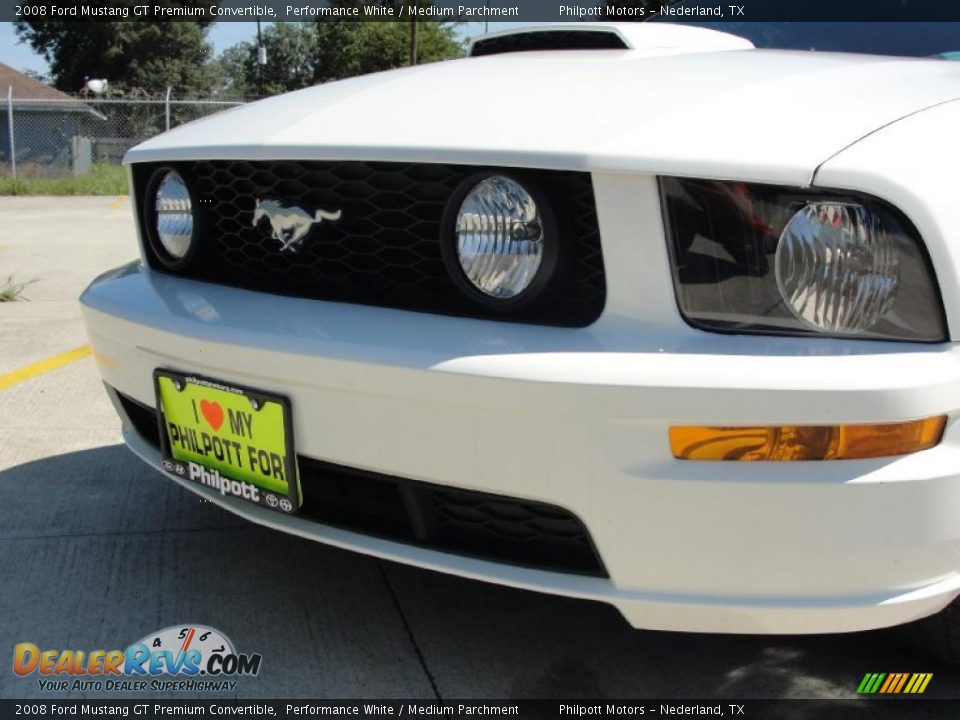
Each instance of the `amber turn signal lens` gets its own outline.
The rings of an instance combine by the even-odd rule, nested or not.
[[[941,441],[946,422],[945,415],[921,420],[899,423],[820,426],[727,427],[679,426],[670,428],[670,442],[674,457],[687,460],[780,461],[860,459],[904,455],[934,447]]]

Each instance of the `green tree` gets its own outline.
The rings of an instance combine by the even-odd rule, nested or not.
[[[318,63],[315,71],[317,77],[331,79],[380,71],[409,65],[411,23],[407,21],[387,21],[354,23],[346,54],[340,61],[323,66]],[[454,24],[428,21],[418,23],[417,63],[426,63],[458,57],[463,54],[463,49],[456,39]]]
[[[314,78],[316,82],[323,82],[405,66],[409,64],[411,23],[407,21],[352,22],[321,20],[316,23],[317,44],[314,56]],[[464,50],[455,36],[455,23],[431,22],[418,23],[418,64],[460,57]]]
[[[224,96],[237,98],[254,97],[259,94],[272,95],[309,86],[314,82],[314,53],[316,45],[315,29],[312,23],[284,23],[267,26],[262,33],[262,42],[266,50],[267,62],[264,66],[258,65],[256,41],[243,41],[225,50],[217,60],[221,77],[221,92]],[[262,92],[257,90],[262,76]]]
[[[86,78],[107,78],[113,91],[159,94],[172,86],[178,96],[202,95],[209,92],[213,78],[207,71],[212,47],[204,40],[210,22],[181,21],[175,22],[102,22],[20,21],[14,24],[17,35],[48,61],[54,85],[63,91],[76,92],[82,90]]]
[[[316,20],[316,49],[314,55],[314,78],[317,83],[401,67],[409,64],[412,23],[408,20],[387,20],[360,22]],[[457,22],[420,21],[418,25],[417,63],[425,63],[463,56],[463,48],[456,36]],[[431,0],[329,0],[331,5],[361,7],[368,5],[388,6],[398,10],[400,6],[415,3],[421,6],[429,5]]]
[[[217,60],[220,94],[232,98],[248,98],[257,96],[258,73],[262,72],[262,95],[271,95],[302,88],[310,85],[409,65],[411,24],[407,21],[352,22],[335,20],[323,20],[310,23],[277,23],[264,29],[261,38],[267,54],[267,64],[258,69],[256,41],[244,41],[225,50]],[[454,23],[420,22],[418,29],[418,62],[423,63],[459,57],[464,52],[456,37]]]

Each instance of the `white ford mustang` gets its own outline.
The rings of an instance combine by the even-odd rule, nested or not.
[[[760,49],[739,36],[691,26],[649,24],[530,27],[477,40],[469,58],[331,83],[245,106],[173,130],[133,148],[127,156],[143,259],[98,278],[82,297],[88,333],[132,450],[175,481],[247,519],[303,537],[410,564],[511,586],[611,603],[637,628],[738,633],[815,633],[881,628],[933,617],[914,626],[943,657],[960,653],[955,601],[960,586],[960,347],[960,195],[960,64],[944,60]]]

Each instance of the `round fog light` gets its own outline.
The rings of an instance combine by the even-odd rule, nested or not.
[[[191,196],[188,187],[179,173],[174,170],[166,170],[154,185],[155,189],[153,204],[156,242],[155,249],[160,260],[170,266],[182,265],[189,255],[194,243],[195,227]]]
[[[477,182],[464,196],[455,220],[455,247],[456,259],[463,274],[474,289],[490,300],[505,301],[517,299],[532,287],[541,270],[546,252],[545,245],[549,242],[540,209],[532,194],[520,183],[503,175],[490,175]]]
[[[816,330],[837,333],[858,333],[872,328],[891,307],[895,299],[899,283],[900,258],[895,242],[878,216],[867,207],[859,204],[839,202],[814,202],[803,207],[793,215],[781,234],[775,256],[775,271],[779,290],[786,305],[797,318]]]

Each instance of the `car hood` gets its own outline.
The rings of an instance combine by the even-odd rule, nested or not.
[[[295,159],[433,162],[619,172],[643,172],[806,185],[821,162],[875,130],[922,109],[960,97],[960,63],[842,54],[756,50],[684,53],[675,49],[536,52],[463,59],[374,74],[318,86],[246,105],[179,127],[131,149],[126,162],[201,159]]]

